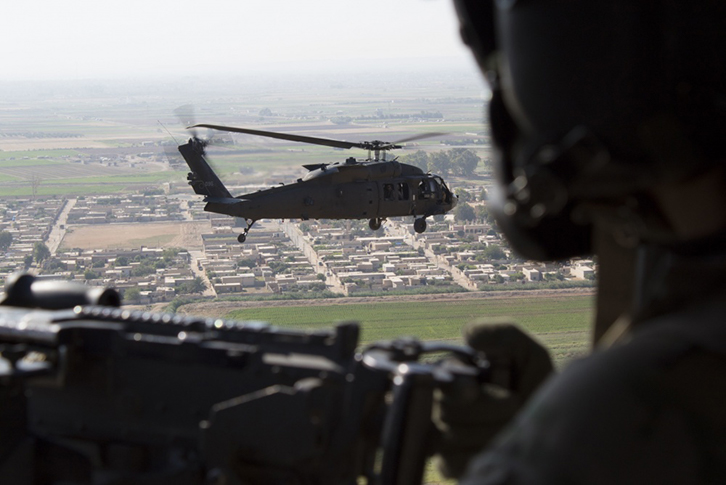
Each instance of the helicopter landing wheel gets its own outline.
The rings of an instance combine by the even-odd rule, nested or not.
[[[245,219],[247,226],[244,230],[244,232],[238,235],[237,239],[239,243],[244,243],[246,240],[247,235],[249,231],[256,221],[254,220],[249,219]]]
[[[369,221],[369,226],[371,230],[376,231],[381,228],[382,220],[381,218],[371,218]]]
[[[425,232],[427,226],[425,218],[421,217],[423,218],[419,218],[414,221],[414,228],[415,232],[420,234],[421,233]]]

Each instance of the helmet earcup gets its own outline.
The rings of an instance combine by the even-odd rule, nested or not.
[[[494,152],[494,173],[497,184],[490,194],[488,206],[495,217],[499,227],[503,232],[514,250],[527,259],[540,260],[556,260],[592,254],[592,227],[586,223],[576,223],[572,217],[573,204],[567,200],[567,193],[560,194],[564,198],[559,209],[545,214],[541,217],[532,217],[533,206],[529,197],[522,197],[522,187],[516,187],[518,183],[514,161],[515,157],[526,156],[519,146],[520,134],[506,107],[499,90],[495,90],[489,105],[489,117],[493,140]],[[551,178],[551,191],[565,191],[565,186]],[[535,162],[520,161],[517,165],[535,166]]]

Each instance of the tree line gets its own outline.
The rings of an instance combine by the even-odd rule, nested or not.
[[[481,159],[473,150],[465,148],[453,148],[449,150],[428,153],[422,150],[419,150],[413,153],[405,155],[399,158],[400,162],[416,166],[423,170],[444,176],[450,174],[464,176],[469,176],[473,175]]]

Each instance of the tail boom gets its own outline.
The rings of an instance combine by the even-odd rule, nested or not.
[[[191,138],[187,143],[178,147],[179,151],[185,160],[191,171],[187,178],[195,193],[209,198],[230,199],[235,200],[224,185],[211,168],[204,156],[204,143],[196,138]]]

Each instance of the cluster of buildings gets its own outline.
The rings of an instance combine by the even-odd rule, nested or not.
[[[393,235],[385,230],[383,235],[374,235],[367,228],[367,222],[347,222],[335,224],[316,221],[300,225],[289,222],[283,225],[284,231],[297,247],[301,249],[320,273],[326,277],[326,283],[334,291],[348,295],[363,292],[377,292],[433,285],[448,286],[455,284],[450,274],[426,257],[424,253],[416,249],[401,235]],[[351,231],[351,225],[366,226],[366,229]]]
[[[253,234],[246,244],[240,244],[237,240],[237,232],[233,232],[230,227],[218,226],[213,234],[202,235],[203,249],[203,257],[198,260],[198,269],[204,270],[211,286],[217,294],[223,294],[245,292],[271,292],[275,293],[320,290],[326,289],[325,284],[318,276],[318,272],[301,250],[294,246],[276,222],[261,222],[256,223]],[[213,218],[212,223],[214,228],[214,221],[224,221],[229,222],[229,218]]]
[[[181,294],[193,293],[195,289],[202,289],[190,265],[191,260],[189,252],[175,249],[143,248],[128,250],[72,250],[60,253],[46,265],[46,272],[58,278],[86,281],[90,284],[110,285],[121,291],[129,302],[144,304],[169,301]]]
[[[449,220],[433,225],[425,234],[416,234],[410,222],[389,221],[380,234],[370,233],[364,221],[308,221],[304,223],[269,221],[255,226],[244,245],[235,241],[238,230],[222,224],[229,224],[230,218],[214,216],[211,221],[216,233],[202,236],[204,254],[199,263],[217,294],[260,291],[277,293],[328,289],[333,292],[348,295],[436,286],[438,291],[482,290],[490,286],[594,279],[595,266],[591,260],[577,260],[555,263],[539,263],[517,260],[489,223],[459,224]]]
[[[487,289],[495,285],[515,285],[552,281],[591,280],[595,278],[596,266],[590,259],[557,263],[537,263],[516,259],[493,226],[486,222],[460,224],[449,214],[443,220],[431,221],[425,234],[416,234],[411,220],[390,220],[375,234],[369,230],[366,221],[307,221],[303,223],[278,221],[258,221],[244,244],[238,243],[236,237],[241,230],[232,218],[202,212],[200,205],[157,193],[116,196],[79,197],[71,205],[62,199],[17,199],[0,201],[0,231],[12,233],[12,243],[0,257],[0,278],[32,265],[36,273],[59,278],[83,280],[117,287],[129,295],[136,304],[168,301],[181,294],[200,293],[207,295],[318,292],[328,291],[346,295],[416,289],[444,292]],[[56,252],[57,244],[51,248],[52,256],[40,266],[32,258],[35,243],[48,243],[54,228],[79,224],[148,223],[160,221],[196,221],[209,220],[209,230],[202,234],[198,247],[166,249],[145,247],[125,250],[77,249]]]
[[[592,260],[574,259],[569,261],[545,263],[521,260],[514,255],[491,224],[483,223],[462,224],[450,223],[434,231],[429,231],[416,237],[410,227],[399,228],[399,232],[403,232],[412,246],[424,252],[430,259],[446,269],[461,286],[469,290],[482,290],[491,285],[504,284],[567,281],[577,280],[590,281],[595,279],[595,266]]]
[[[33,262],[33,254],[36,243],[44,244],[48,240],[50,233],[67,202],[65,199],[55,198],[37,200],[30,198],[14,198],[16,199],[0,200],[0,233],[9,234],[12,242],[6,249],[0,248],[0,278],[4,279],[17,270],[30,267]]]
[[[132,195],[115,196],[79,197],[70,211],[67,222],[73,224],[141,223],[152,222],[179,221],[184,219],[177,200],[169,199],[165,194],[130,194]]]
[[[118,215],[119,222],[139,221],[144,208],[149,208],[160,217],[165,213],[166,220],[179,220],[179,202],[172,202],[163,195],[146,195],[138,194],[124,197],[80,197],[71,201],[58,198],[29,199],[19,198],[0,200],[0,241],[6,238],[11,242],[7,247],[0,247],[0,279],[5,279],[11,274],[20,270],[28,270],[42,277],[86,281],[92,284],[112,285],[123,292],[134,289],[130,294],[138,303],[149,303],[159,301],[169,301],[179,294],[198,288],[197,276],[191,270],[189,253],[184,250],[140,247],[132,250],[70,249],[57,251],[60,241],[59,229],[70,224],[78,224],[83,217],[102,208]],[[140,215],[127,219],[123,214],[131,214],[138,211]],[[99,224],[105,221],[95,221],[88,223]],[[39,254],[38,245],[45,251]]]

